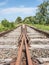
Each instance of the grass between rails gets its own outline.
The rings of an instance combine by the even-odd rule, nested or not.
[[[45,25],[37,24],[26,24],[28,25],[36,27],[38,29],[40,29],[45,31],[49,31],[49,25]]]

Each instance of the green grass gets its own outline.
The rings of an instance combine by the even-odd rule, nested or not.
[[[39,24],[34,24],[28,23],[30,24],[25,23],[21,23],[16,25],[20,25],[27,24],[27,25],[37,27],[35,28],[39,29],[46,31],[49,31],[49,25],[45,25]]]
[[[0,25],[0,32],[5,31],[10,29],[6,27],[5,27],[1,24]]]
[[[36,27],[38,29],[44,30],[45,31],[49,31],[49,25],[45,25],[37,24],[28,24],[28,25]]]
[[[49,25],[48,25],[36,24],[28,23],[30,24],[24,23],[20,23],[19,25],[28,24],[26,25],[37,27],[35,28],[39,29],[46,31],[49,31]]]
[[[5,29],[3,25],[1,23],[0,25],[0,32],[1,32]]]
[[[27,24],[27,25],[36,27],[37,28],[45,31],[49,31],[49,25],[45,25],[37,24]],[[5,27],[0,23],[0,32],[5,31],[12,29],[13,28],[9,28]],[[27,23],[21,23],[19,24],[14,24],[15,26],[16,27]]]
[[[11,28],[9,27],[4,27],[0,22],[0,32],[1,32],[5,31],[10,30],[17,27],[18,26],[22,25],[20,24],[13,24],[16,26]]]

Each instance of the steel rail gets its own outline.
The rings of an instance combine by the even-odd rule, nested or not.
[[[27,61],[28,65],[38,65],[36,63],[32,61],[31,57],[28,46],[29,43],[27,41],[27,27],[25,25],[25,34],[24,32],[25,36],[24,34],[25,44],[26,49]]]
[[[21,63],[21,61],[22,57],[21,59],[22,54],[23,42],[23,37],[22,40],[20,47],[18,51],[18,55],[15,65],[20,65]]]
[[[28,45],[27,40],[27,29],[25,25],[23,29],[23,32],[24,36],[23,34],[25,46],[26,51],[26,55],[27,59],[26,57],[27,63],[27,65],[35,65],[31,63],[33,62],[32,61],[30,55],[28,48],[28,47],[27,43]]]
[[[22,27],[21,32],[21,36],[22,36],[20,44],[18,51],[18,53],[17,60],[9,65],[21,65],[22,59],[22,57],[23,45],[25,45],[25,49],[26,53],[25,52],[26,56],[26,65],[38,65],[33,61],[32,61],[29,51],[27,39],[27,31],[26,26],[22,26],[21,29]]]
[[[20,48],[18,52],[18,57],[16,63],[16,65],[21,65],[22,60],[21,62],[22,57],[21,59],[22,51],[23,47],[22,49],[24,42],[25,44],[26,56],[26,60],[27,60],[26,64],[29,65],[36,65],[34,61],[33,63],[29,52],[27,40],[26,36],[27,36],[26,30],[26,26],[25,25],[23,29],[22,27],[22,32],[23,36],[22,41]]]
[[[9,33],[19,27],[21,26],[18,26],[10,30],[4,31],[0,33],[0,37],[4,36],[4,35]]]
[[[32,62],[30,55],[28,48],[28,46],[26,41],[25,39],[25,43],[26,51],[27,59],[28,65],[33,65]]]
[[[45,36],[49,38],[49,33],[40,29],[35,28],[37,27],[26,25],[27,26],[35,30],[40,33],[44,34]]]

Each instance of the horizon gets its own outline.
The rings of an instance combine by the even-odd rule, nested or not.
[[[21,0],[16,1],[18,0],[11,0],[13,1],[9,0],[1,0],[0,3],[0,21],[4,19],[6,19],[10,21],[15,21],[15,19],[19,16],[23,18],[21,19],[23,19],[28,16],[34,16],[36,14],[37,6],[41,4],[43,1],[44,0],[35,0],[37,1],[29,0],[30,1],[26,0],[28,1],[24,0],[19,1]]]

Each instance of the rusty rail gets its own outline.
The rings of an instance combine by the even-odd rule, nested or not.
[[[18,51],[18,57],[16,61],[16,65],[20,65],[21,63],[21,61],[22,57],[21,59],[22,54],[23,42],[23,38],[21,44],[21,45]]]
[[[49,33],[40,29],[35,28],[37,27],[26,25],[27,26],[39,32],[40,33],[44,34],[45,36],[49,38]]]
[[[25,45],[26,49],[27,59],[28,65],[34,65],[32,62],[30,55],[28,48],[28,46],[26,40],[25,41]]]
[[[25,46],[25,50],[26,58],[26,64],[22,64],[25,65],[38,65],[36,63],[32,61],[29,51],[28,47],[27,36],[27,32],[26,34],[27,31],[26,26],[22,26],[21,29],[22,27],[21,31],[21,35],[22,37],[18,51],[18,53],[17,60],[14,62],[9,64],[12,65],[23,65],[21,64],[22,60],[22,57],[23,45]]]

